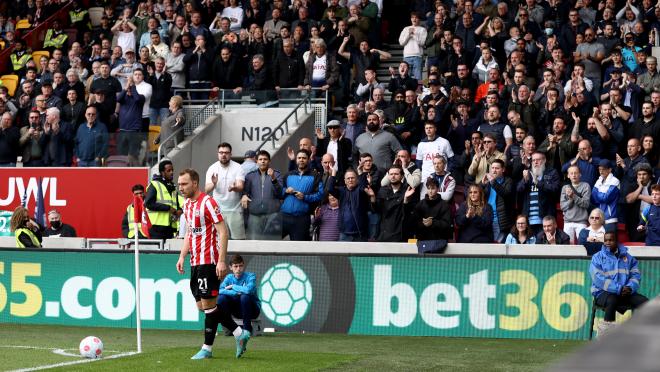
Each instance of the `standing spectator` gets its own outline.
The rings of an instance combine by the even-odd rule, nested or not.
[[[529,225],[527,217],[524,215],[519,215],[516,219],[515,225],[512,228],[505,241],[505,244],[509,245],[522,244],[536,244],[536,237],[533,233]]]
[[[489,135],[495,139],[495,146],[498,152],[505,152],[505,149],[512,145],[513,141],[513,135],[510,126],[501,121],[501,116],[499,107],[496,106],[492,106],[487,109],[486,116],[487,120],[477,128],[484,136]]]
[[[91,105],[85,110],[86,123],[78,127],[76,134],[74,152],[77,159],[78,166],[83,167],[92,167],[101,165],[101,159],[107,157],[108,143],[108,134],[106,126],[97,119],[97,109]]]
[[[166,65],[165,70],[171,75],[172,79],[172,90],[180,89],[184,89],[186,84],[185,79],[185,64],[183,60],[184,56],[182,52],[182,47],[180,42],[176,41],[172,43],[171,49],[171,53],[166,60]]]
[[[273,73],[275,89],[279,94],[281,98],[289,98],[298,96],[297,92],[287,91],[281,91],[281,88],[295,88],[302,91],[305,75],[305,65],[300,54],[296,52],[293,47],[293,43],[289,38],[282,41],[282,53],[277,54],[273,63]]]
[[[646,232],[646,237],[645,244],[648,246],[660,246],[660,218],[657,217],[660,216],[660,185],[655,184],[651,188],[652,203],[644,209],[644,210],[641,214],[640,222],[637,230],[641,232]]]
[[[35,111],[31,111],[28,116],[28,126],[21,127],[20,132],[21,136],[19,142],[21,150],[23,166],[28,167],[40,167],[44,166],[44,161],[43,161],[46,138],[44,134],[44,129],[39,120],[39,113]],[[50,125],[49,121],[53,120],[52,108],[47,111],[46,121],[45,125]],[[57,115],[59,121],[59,111]]]
[[[560,206],[562,210],[564,218],[564,231],[569,237],[572,244],[576,243],[580,231],[586,227],[587,217],[589,213],[591,193],[591,186],[587,183],[581,181],[581,175],[579,167],[575,165],[568,168],[568,178],[570,182],[562,187],[560,199]]]
[[[539,232],[536,237],[536,244],[551,245],[567,245],[571,243],[568,235],[561,230],[557,229],[557,225],[555,217],[551,216],[545,216],[543,219],[543,231]]]
[[[408,184],[407,189],[403,181],[403,169],[396,165],[389,168],[388,172],[389,184],[380,188],[377,194],[370,188],[366,189],[371,201],[372,208],[380,215],[380,232],[377,240],[383,242],[402,242],[409,235],[406,229],[407,223],[406,218],[409,214],[408,211],[415,207],[409,202],[416,190]]]
[[[183,61],[186,65],[190,89],[207,90],[211,88],[211,69],[213,65],[213,56],[211,51],[207,49],[206,44],[207,40],[204,35],[200,34],[195,37],[195,48],[184,56]],[[191,92],[191,100],[206,101],[210,93],[206,91]],[[200,13],[193,13],[199,15]]]
[[[318,234],[317,239],[320,241],[338,241],[340,236],[339,226],[340,224],[340,218],[339,201],[333,194],[328,194],[321,206],[316,208],[313,222],[314,226],[318,228]]]
[[[660,74],[657,69],[657,61],[656,57],[648,56],[645,61],[645,64],[647,68],[647,71],[638,77],[638,86],[644,91],[647,96],[651,94],[651,92],[660,90]]]
[[[316,129],[317,143],[316,150],[317,156],[322,156],[326,154],[331,154],[336,161],[333,167],[337,172],[338,177],[343,177],[344,172],[351,166],[352,144],[350,140],[342,135],[340,124],[338,120],[332,120],[327,123],[326,128],[328,132],[327,138],[319,128]]]
[[[139,165],[138,158],[142,140],[143,120],[142,122],[143,109],[145,102],[145,96],[138,93],[136,86],[132,79],[137,75],[134,71],[134,76],[128,79],[125,90],[120,93],[117,101],[119,104],[119,132],[117,148],[119,154],[128,155],[129,163],[132,167]],[[141,77],[141,70],[135,70],[139,71]]]
[[[296,161],[297,169],[289,172],[284,179],[282,195],[284,201],[280,209],[282,216],[282,238],[289,236],[291,241],[310,241],[310,205],[319,202],[323,195],[324,190],[320,174],[311,170],[308,166],[310,160],[311,154],[308,150],[301,149],[296,152]]]
[[[598,165],[601,160],[592,156],[592,147],[589,141],[585,139],[578,141],[578,152],[575,158],[562,166],[562,173],[566,173],[569,167],[577,166],[581,175],[581,180],[587,183],[592,188],[598,177]],[[579,126],[579,121],[575,126]]]
[[[651,135],[655,138],[660,138],[660,120],[656,119],[656,115],[653,110],[653,104],[650,102],[644,102],[642,105],[642,116],[638,118],[631,124],[628,130],[628,134],[630,138],[636,138],[641,140],[644,135]]]
[[[132,47],[125,51],[125,61],[122,63],[116,65],[111,71],[111,76],[115,77],[119,81],[121,85],[125,85],[128,78],[132,76],[135,69],[141,68],[141,64],[136,61],[135,57],[135,53]]]
[[[387,131],[383,131],[380,127],[380,120],[378,114],[372,113],[367,116],[367,131],[358,136],[354,143],[353,154],[353,161],[356,162],[360,157],[360,153],[368,153],[372,155],[374,163],[378,169],[388,169],[392,163],[394,156],[402,147],[394,135]]]
[[[117,94],[122,91],[122,86],[116,77],[110,76],[111,71],[110,66],[106,61],[101,61],[99,68],[100,76],[92,81],[90,89],[91,92],[95,92],[102,89],[105,93],[105,99],[109,107],[115,108],[117,100]],[[112,127],[113,127],[113,123],[106,123]],[[113,114],[118,115],[117,110]]]
[[[590,213],[588,218],[589,226],[588,226],[580,231],[578,237],[578,243],[584,246],[589,256],[591,256],[598,252],[602,246],[604,240],[605,228],[604,226],[605,222],[604,212],[600,208],[595,208]]]
[[[234,56],[231,50],[228,46],[223,46],[220,51],[220,58],[216,59],[213,65],[212,80],[215,86],[214,90],[217,91],[221,89],[231,90],[224,93],[226,97],[233,98],[239,95],[242,91],[243,79],[245,74],[238,57]]]
[[[305,66],[305,73],[304,84],[306,89],[315,88],[319,88],[323,91],[325,91],[336,86],[339,78],[339,69],[334,54],[326,53],[327,49],[325,42],[322,40],[317,40],[314,44],[314,53],[310,55]]]
[[[637,226],[629,222],[634,221],[638,219],[653,202],[652,193],[652,188],[653,170],[650,165],[643,163],[635,167],[636,177],[636,186],[629,188],[625,198],[626,225],[629,237],[629,241],[643,241],[644,235],[637,230]]]
[[[415,219],[415,235],[418,240],[436,240],[443,239],[448,240],[452,238],[452,225],[450,209],[448,205],[440,196],[438,182],[430,176],[424,184],[429,193],[415,207],[413,215]]]
[[[570,134],[566,132],[566,125],[562,117],[556,117],[553,122],[552,134],[549,134],[539,147],[538,151],[545,153],[548,164],[560,173],[562,169],[562,165],[566,163],[574,157],[575,149],[575,144],[571,139]]]
[[[557,196],[561,186],[559,175],[556,170],[550,167],[546,167],[546,159],[544,154],[536,151],[532,156],[532,160],[531,168],[522,170],[522,178],[519,182],[517,188],[518,193],[522,193],[522,206],[523,214],[529,216],[529,223],[535,233],[541,230],[542,220],[543,216],[554,216]]]
[[[490,205],[486,201],[483,189],[477,185],[471,185],[468,190],[468,196],[463,204],[459,208],[456,215],[456,223],[458,227],[457,243],[493,243],[493,211]]]
[[[391,78],[388,84],[388,89],[392,94],[392,101],[394,101],[395,93],[402,89],[404,91],[411,90],[415,91],[418,86],[418,81],[413,77],[409,73],[410,66],[408,62],[403,61],[399,63],[398,70],[395,70],[394,67],[389,67],[389,71]]]
[[[619,244],[616,232],[606,232],[604,239],[604,243],[600,251],[593,256],[589,270],[590,275],[593,279],[591,290],[596,305],[605,308],[604,320],[598,326],[598,336],[602,336],[614,326],[617,309],[621,306],[629,306],[634,310],[643,305],[649,300],[638,292],[640,287],[641,277],[637,260],[630,254],[625,246]]]
[[[84,118],[85,104],[78,99],[81,97],[84,99],[84,94],[80,97],[75,89],[68,89],[67,94],[67,102],[63,105],[62,110],[62,119],[67,122],[71,123],[77,130],[77,126],[83,122]]]
[[[627,152],[628,156],[624,159],[620,155],[616,154],[616,166],[615,175],[621,182],[621,190],[622,196],[627,195],[631,189],[635,189],[637,186],[637,176],[636,167],[641,164],[648,164],[648,161],[642,153],[641,140],[636,138],[632,138],[627,141]]]
[[[12,125],[13,123],[13,119],[10,112],[5,112],[2,116],[0,124],[0,167],[15,167],[17,158],[19,151],[20,132],[18,128]]]
[[[489,171],[491,164],[497,159],[505,161],[505,157],[503,153],[497,150],[495,136],[491,134],[484,135],[483,143],[477,148],[475,148],[475,155],[472,159],[472,161],[468,169],[468,174],[473,177],[477,182],[481,182]]]
[[[243,195],[241,199],[241,205],[249,214],[247,226],[247,240],[280,240],[282,231],[280,212],[280,195],[282,195],[282,176],[280,172],[271,168],[271,161],[270,154],[266,151],[262,150],[257,153],[257,169],[246,174]]]
[[[148,75],[145,82],[152,86],[152,95],[149,107],[149,111],[150,125],[155,125],[160,126],[169,114],[169,110],[168,110],[170,98],[172,97],[172,77],[169,72],[165,71],[165,58],[159,57],[154,62],[155,68],[148,68]]]
[[[141,69],[136,69],[133,73],[133,82],[137,91],[139,95],[144,97],[144,103],[142,107],[142,112],[141,116],[142,120],[142,132],[148,132],[150,114],[151,100],[153,93],[153,87],[148,82],[144,81],[145,77],[145,71]]]
[[[76,131],[78,127],[77,123],[71,123],[61,119],[60,115],[56,108],[47,109],[47,114],[46,121],[44,125],[44,140],[43,161],[45,165],[52,166],[66,167],[71,166],[71,161],[73,154],[73,144]],[[38,113],[30,113],[34,120],[38,120]]]
[[[620,191],[620,182],[612,173],[610,160],[604,159],[600,161],[598,168],[600,175],[594,186],[592,191],[591,202],[605,213],[605,228],[609,231],[614,231],[617,229],[618,217],[618,209],[617,205],[619,201]]]
[[[421,174],[422,180],[426,180],[434,171],[433,163],[436,156],[441,156],[451,163],[454,153],[448,141],[440,136],[436,134],[437,129],[435,123],[428,121],[424,125],[424,130],[426,135],[417,146],[416,161],[417,167],[421,169]],[[423,197],[425,194],[425,187],[423,187],[421,192]]]
[[[453,198],[456,185],[456,181],[447,170],[447,159],[441,155],[436,155],[433,159],[433,164],[434,172],[427,178],[433,178],[438,184],[437,190],[442,200],[453,205]],[[428,190],[426,190],[427,194]]]
[[[231,159],[232,151],[232,147],[229,143],[223,142],[217,146],[218,161],[212,164],[207,170],[205,179],[205,193],[211,194],[222,210],[223,218],[227,225],[232,240],[243,240],[246,238],[243,214],[241,203],[241,194],[244,190],[245,176],[240,165]]]
[[[420,21],[419,16],[415,11],[410,14],[411,25],[404,28],[401,32],[399,38],[399,43],[403,48],[404,61],[407,62],[411,69],[411,76],[420,81],[422,77],[422,60],[427,33],[426,29],[420,25]]]
[[[407,185],[417,189],[417,188],[421,183],[421,170],[417,167],[416,162],[411,161],[411,156],[407,150],[402,149],[397,152],[396,157],[394,161],[394,165],[401,167],[403,171],[403,178],[402,182]],[[381,186],[385,186],[389,184],[389,177],[386,176],[381,179]],[[445,182],[439,182],[440,186]],[[442,194],[442,186],[440,189]],[[448,200],[443,198],[446,202]],[[453,189],[452,194],[453,196]]]
[[[588,26],[584,31],[584,42],[578,45],[573,55],[573,63],[583,63],[585,70],[584,75],[593,82],[593,92],[596,97],[599,97],[601,84],[601,62],[605,57],[605,49],[602,44],[595,40],[595,30]]]
[[[506,235],[511,228],[513,222],[515,199],[515,190],[513,181],[509,177],[505,176],[505,164],[503,160],[496,159],[492,163],[488,172],[481,181],[484,188],[484,192],[486,200],[493,210],[493,235],[496,241],[500,243],[504,242]]]
[[[340,217],[339,221],[340,241],[366,241],[369,237],[369,222],[367,213],[370,208],[370,196],[369,192],[374,193],[366,179],[359,179],[356,170],[350,169],[344,173],[344,186],[337,187],[339,203],[339,211]]]

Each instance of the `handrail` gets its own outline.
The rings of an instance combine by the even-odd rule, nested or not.
[[[228,103],[243,104],[247,102],[243,99],[249,96],[250,93],[267,92],[276,92],[276,89],[264,90],[243,90],[241,93],[235,94],[232,89],[198,88],[174,88],[174,94],[185,97],[187,93],[216,93],[220,103],[220,107],[224,109]],[[295,92],[311,94],[311,92],[318,91],[322,91],[321,88],[300,89],[294,88],[281,88],[279,92]],[[301,97],[278,97],[276,100],[268,101],[268,103],[294,101],[303,98],[301,94]],[[184,104],[194,104],[204,102],[206,102],[206,99],[183,99]],[[324,97],[320,98],[311,98],[312,101],[320,102],[322,99],[327,107],[328,101],[328,91],[324,91]],[[236,98],[227,98],[231,96]]]
[[[192,125],[193,121],[211,105],[216,106],[218,102],[218,97],[214,97],[216,98],[211,99],[208,103],[194,114],[190,119],[186,119],[186,124],[174,132],[164,140],[160,142],[158,149],[157,158],[157,163],[159,163],[162,158],[162,153],[163,145],[168,142],[174,140],[175,136],[177,135],[187,127]]]
[[[295,118],[296,127],[299,125],[298,117],[297,113],[299,108],[304,104],[305,114],[309,113],[307,104],[311,105],[311,99],[310,95],[306,95],[302,101],[298,103],[288,115],[275,127],[271,133],[256,149],[257,152],[261,150],[264,145],[271,140],[273,148],[275,148],[276,134],[278,130],[283,127],[285,128],[284,133],[287,134],[289,133],[288,121],[292,114]]]

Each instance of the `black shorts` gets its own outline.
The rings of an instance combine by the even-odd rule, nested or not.
[[[191,270],[190,289],[197,303],[202,299],[209,299],[218,296],[219,288],[220,283],[216,273],[216,265],[210,264],[191,266]]]

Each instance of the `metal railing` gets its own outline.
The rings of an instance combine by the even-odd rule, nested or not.
[[[302,99],[302,101],[298,103],[286,117],[273,129],[271,133],[256,149],[257,152],[261,150],[264,145],[270,141],[274,150],[276,147],[276,142],[277,138],[276,134],[280,128],[284,128],[284,135],[289,135],[289,120],[293,115],[295,122],[295,126],[299,126],[298,109],[302,106],[304,106],[305,114],[309,114],[309,109],[311,109],[311,100],[309,95]]]
[[[200,109],[190,118],[186,118],[186,124],[178,129],[165,139],[160,141],[157,154],[156,163],[159,163],[163,156],[162,151],[167,143],[174,140],[179,133],[187,129],[194,130],[199,125],[194,125],[198,121],[197,119],[205,112],[207,108],[212,108],[213,112],[217,112],[219,109],[219,102],[217,96],[206,103],[206,105]]]
[[[228,105],[255,105],[259,107],[275,107],[281,103],[286,104],[296,103],[301,99],[311,96],[315,96],[320,92],[324,93],[319,97],[310,97],[313,103],[329,104],[329,90],[324,91],[319,88],[304,89],[300,90],[296,88],[281,88],[279,92],[275,90],[265,90],[261,91],[243,90],[237,93],[230,89],[211,89],[174,89],[174,94],[182,96],[184,105],[199,105],[207,103],[211,95],[215,96],[211,99],[217,99],[219,103],[220,108],[224,109]],[[208,98],[198,99],[189,98],[190,93],[195,94],[203,94]],[[260,96],[266,96],[272,98],[267,100],[260,99]]]

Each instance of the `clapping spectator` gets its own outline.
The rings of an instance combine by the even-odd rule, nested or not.
[[[505,176],[505,164],[503,160],[495,159],[490,167],[490,170],[481,181],[485,191],[485,197],[494,212],[493,215],[493,235],[496,241],[500,243],[504,241],[507,233],[511,228],[514,213],[515,197],[515,190],[513,181],[507,176]]]
[[[340,236],[340,232],[339,228],[340,224],[340,210],[338,198],[331,194],[328,194],[321,206],[316,208],[314,215],[313,225],[317,231],[315,238],[319,241],[338,241]]]
[[[592,203],[603,211],[605,215],[605,227],[608,231],[612,230],[616,230],[618,221],[618,205],[620,194],[620,182],[612,173],[610,160],[604,159],[600,161],[598,169],[599,169],[600,176],[593,187],[591,199]]]
[[[456,217],[456,223],[459,229],[458,233],[457,242],[462,243],[491,243],[494,241],[493,236],[493,211],[490,205],[486,202],[483,190],[479,185],[471,185],[468,190],[468,196],[465,202],[459,207]]]
[[[429,177],[425,184],[428,194],[416,206],[413,214],[416,228],[415,232],[418,240],[437,240],[441,239],[450,240],[453,234],[452,231],[451,215],[449,206],[440,196],[438,183],[434,178]]]

